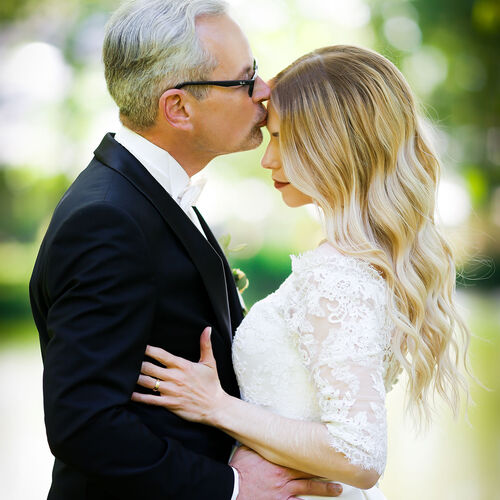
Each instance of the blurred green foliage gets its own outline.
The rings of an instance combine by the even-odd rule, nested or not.
[[[475,296],[472,301],[474,314],[470,317],[470,326],[476,337],[471,346],[471,358],[474,368],[475,374],[488,390],[475,386],[472,394],[475,405],[471,410],[471,421],[475,427],[477,438],[470,443],[473,447],[479,467],[484,473],[484,478],[495,478],[498,471],[500,438],[500,427],[498,423],[498,416],[500,412],[500,365],[498,361],[500,357],[500,338],[498,328],[500,317],[497,304],[493,301],[486,302]],[[497,493],[497,486],[491,481],[485,481],[483,494],[482,498],[494,498]]]

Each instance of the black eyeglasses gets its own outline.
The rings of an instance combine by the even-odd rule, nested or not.
[[[193,85],[209,85],[225,87],[229,87],[244,86],[248,85],[248,91],[249,97],[252,97],[255,82],[257,75],[258,65],[255,59],[253,62],[253,75],[251,79],[247,80],[235,80],[213,81],[192,81],[184,82],[174,87],[174,88],[179,89],[186,86]]]

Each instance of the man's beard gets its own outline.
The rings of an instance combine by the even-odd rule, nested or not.
[[[256,125],[250,130],[250,132],[242,142],[236,151],[244,151],[251,150],[257,148],[261,144],[263,140],[263,136],[262,131],[260,126]]]
[[[245,139],[241,142],[237,151],[245,151],[254,149],[258,147],[262,143],[263,139],[262,129],[261,131],[263,121],[267,118],[267,111],[263,104],[260,102],[261,115],[255,125],[251,129]]]
[[[227,143],[219,149],[220,148],[215,149],[213,143],[210,141],[201,141],[198,145],[198,149],[214,152],[214,157],[217,156],[256,149],[263,141],[262,125],[268,113],[262,105],[263,113],[251,128],[244,138],[234,146]]]

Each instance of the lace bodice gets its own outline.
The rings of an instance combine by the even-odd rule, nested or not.
[[[236,332],[233,347],[233,361],[243,399],[289,418],[322,422],[328,429],[332,448],[343,453],[354,464],[383,473],[386,459],[386,425],[385,396],[393,381],[388,379],[394,359],[391,353],[390,342],[393,327],[388,314],[385,280],[374,269],[362,260],[340,254],[327,242],[317,248],[298,257],[292,255],[292,272],[278,290],[254,305]]]

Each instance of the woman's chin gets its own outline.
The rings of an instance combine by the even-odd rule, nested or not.
[[[304,199],[297,199],[293,197],[290,197],[283,193],[282,192],[282,197],[283,201],[288,207],[292,208],[296,208],[304,206],[313,202],[310,199],[309,201]]]

